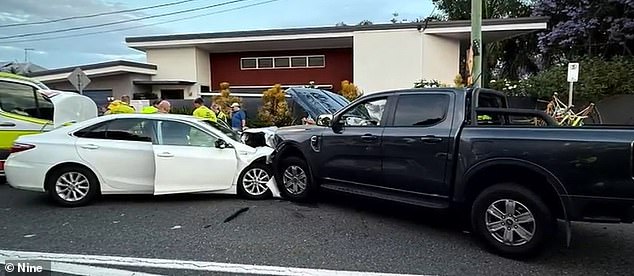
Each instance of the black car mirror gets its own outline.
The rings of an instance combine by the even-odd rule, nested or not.
[[[317,120],[316,124],[322,126],[330,126],[332,122],[333,116],[332,114],[321,114],[323,115],[319,115]]]
[[[228,143],[222,139],[218,139],[217,141],[216,139],[215,146],[216,148],[223,149],[232,147],[231,144]]]

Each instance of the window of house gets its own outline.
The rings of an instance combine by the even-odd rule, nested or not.
[[[306,67],[307,65],[307,57],[292,57],[291,60],[291,67],[297,68],[298,67]]]
[[[275,68],[286,68],[290,67],[290,60],[288,57],[284,57],[282,58],[275,58]]]
[[[308,67],[324,67],[325,65],[325,60],[324,56],[310,56],[312,57],[308,57]]]
[[[259,58],[258,61],[258,68],[273,68],[273,58]]]
[[[394,120],[394,126],[409,127],[426,127],[435,125],[443,121],[446,117],[449,105],[450,99],[449,95],[435,94],[421,95],[401,95],[399,97]]]
[[[241,59],[241,68],[244,69],[256,69],[257,67],[257,59],[255,58],[245,58]]]
[[[241,58],[241,70],[256,69],[271,69],[294,68],[318,68],[325,67],[325,55],[314,55],[312,56],[287,56],[265,57],[255,57]]]

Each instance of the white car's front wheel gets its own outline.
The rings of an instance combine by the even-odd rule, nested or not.
[[[271,192],[267,185],[267,184],[271,179],[273,177],[270,168],[264,164],[259,163],[255,163],[244,169],[240,176],[238,180],[238,193],[242,196],[249,199],[263,199],[267,198],[271,196]]]
[[[67,207],[76,207],[88,204],[98,193],[98,181],[93,172],[88,169],[81,167],[69,167],[71,166],[58,169],[50,174],[47,180],[47,190],[52,200],[61,205]]]

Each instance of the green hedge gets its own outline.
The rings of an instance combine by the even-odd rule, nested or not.
[[[591,58],[586,58],[579,59],[580,67],[579,79],[574,86],[574,101],[577,103],[597,102],[604,98],[614,95],[623,94],[634,94],[634,58],[618,57],[611,60],[606,60],[597,57]],[[562,100],[567,99],[569,84],[567,81],[567,64],[559,64],[546,69],[522,81],[493,80],[488,84],[491,88],[506,92],[511,95],[534,96],[545,99],[549,98],[556,92],[560,94]]]

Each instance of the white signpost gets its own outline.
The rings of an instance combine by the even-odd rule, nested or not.
[[[573,104],[573,89],[574,83],[578,81],[579,69],[579,63],[569,63],[568,66],[567,80],[569,83],[569,88],[568,105],[570,108]]]
[[[91,81],[85,73],[78,67],[77,67],[67,78],[71,83],[79,92],[82,96],[83,94],[83,89],[88,86],[88,85]]]

